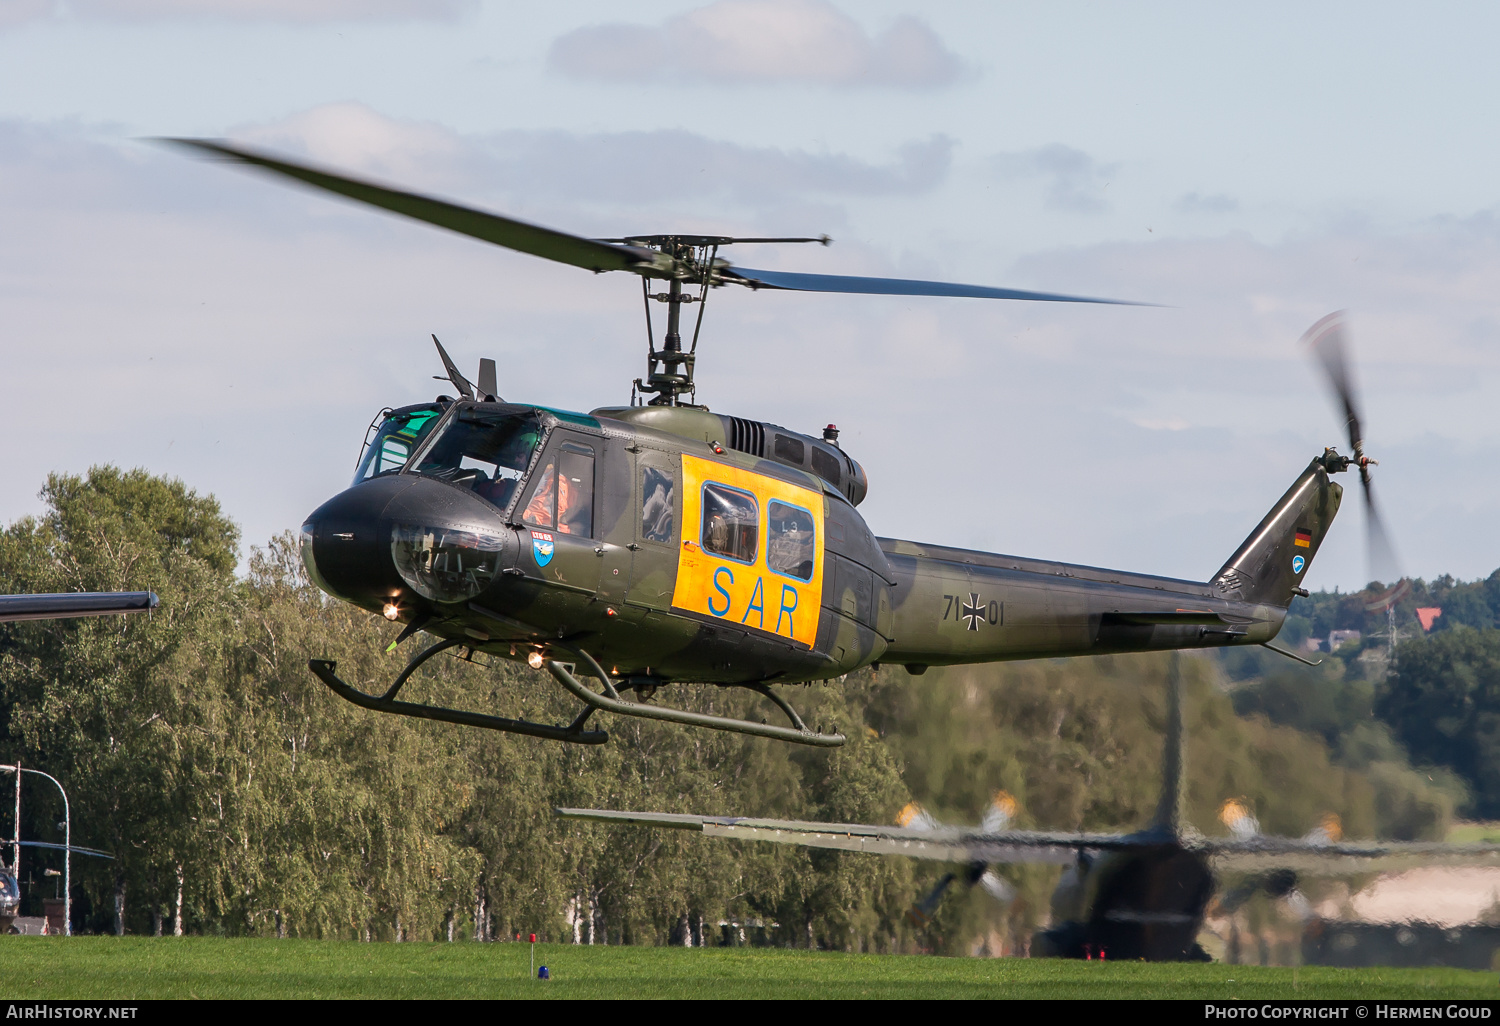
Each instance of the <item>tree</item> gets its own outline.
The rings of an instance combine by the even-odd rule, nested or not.
[[[117,856],[106,874],[86,874],[97,904],[112,907],[115,932],[126,930],[128,893],[160,918],[162,905],[175,891],[180,867],[194,858],[190,821],[202,798],[195,776],[212,749],[211,731],[202,729],[213,691],[201,685],[215,676],[233,631],[228,602],[239,533],[211,497],[198,496],[180,482],[98,466],[85,476],[52,475],[43,491],[47,513],[11,524],[0,541],[0,575],[8,590],[154,590],[162,599],[160,609],[146,617],[45,621],[10,625],[3,633],[0,680],[10,750],[65,780],[78,810],[76,839],[111,850]]]
[[[1375,710],[1411,752],[1414,760],[1452,768],[1472,789],[1472,812],[1484,818],[1500,817],[1500,630],[1458,627],[1398,646],[1395,674],[1379,688]]]

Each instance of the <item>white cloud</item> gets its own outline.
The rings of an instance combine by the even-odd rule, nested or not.
[[[51,15],[56,5],[54,0],[0,0],[0,30],[44,18]]]
[[[910,16],[900,17],[884,31],[872,36],[860,24],[825,0],[721,0],[654,26],[618,23],[579,28],[555,40],[548,60],[554,69],[574,77],[631,82],[672,79],[688,82],[745,83],[793,82],[843,86],[935,87],[953,84],[964,72],[963,63],[924,23]]]
[[[478,10],[478,0],[0,0],[0,27],[52,18],[66,18],[132,22],[177,21],[267,21],[303,24],[364,21],[453,20]]]
[[[531,202],[561,199],[580,202],[629,204],[709,198],[756,207],[781,205],[800,197],[861,197],[923,193],[942,183],[950,168],[954,141],[941,135],[901,145],[888,163],[870,163],[847,155],[747,146],[680,130],[579,134],[556,130],[525,130],[462,136],[436,124],[390,119],[359,103],[324,105],[274,125],[250,127],[234,134],[247,141],[300,154],[333,166],[382,177],[413,187],[480,191],[480,195],[520,196]]]
[[[1106,190],[1121,167],[1118,163],[1101,163],[1083,151],[1061,144],[1051,144],[1032,150],[997,155],[993,161],[993,168],[1000,177],[1011,179],[1039,178],[1046,183],[1044,201],[1047,208],[1082,213],[1100,213],[1110,208],[1105,198]]]
[[[263,147],[303,156],[332,167],[384,176],[398,182],[415,182],[432,176],[432,167],[459,170],[473,161],[473,146],[450,129],[435,123],[389,118],[360,103],[344,102],[321,105],[271,124],[248,126],[231,133],[238,139]]]

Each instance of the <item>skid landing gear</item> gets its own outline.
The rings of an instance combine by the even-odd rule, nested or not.
[[[416,655],[383,695],[375,696],[359,690],[338,678],[334,660],[310,659],[308,668],[338,696],[365,709],[573,743],[596,745],[608,742],[607,731],[583,729],[595,711],[599,711],[757,736],[819,747],[837,747],[845,744],[845,735],[811,730],[792,707],[766,685],[744,685],[775,704],[792,721],[790,728],[623,700],[612,679],[588,652],[576,647],[569,650],[604,687],[602,695],[578,680],[570,667],[550,657],[543,664],[562,687],[586,704],[568,725],[552,725],[396,700],[401,687],[424,662],[442,651],[468,644],[461,640],[448,639],[435,644]]]

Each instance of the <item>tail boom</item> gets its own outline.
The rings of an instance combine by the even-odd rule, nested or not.
[[[894,576],[892,641],[879,661],[906,664],[918,672],[925,666],[1120,652],[1206,648],[1270,642],[1279,632],[1289,605],[1338,508],[1342,490],[1315,459],[1210,582],[1197,582],[890,539],[879,539]]]

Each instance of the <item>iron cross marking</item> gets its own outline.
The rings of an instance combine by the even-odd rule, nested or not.
[[[977,631],[978,624],[986,621],[986,607],[980,602],[980,596],[976,593],[970,593],[968,600],[964,605],[962,611],[962,616],[967,622],[967,631]]]

